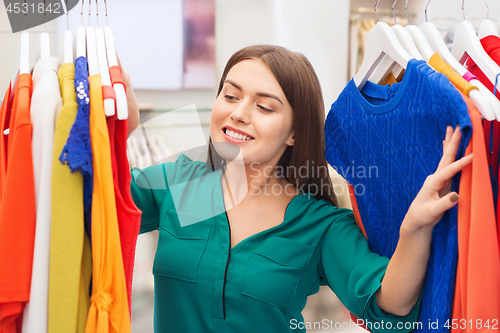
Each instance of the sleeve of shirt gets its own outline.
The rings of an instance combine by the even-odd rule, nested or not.
[[[193,181],[210,172],[206,164],[198,161],[192,161],[186,154],[181,154],[175,162],[170,162],[151,166],[143,169],[137,168],[132,169],[131,191],[132,197],[136,205],[142,212],[140,233],[158,230],[162,217],[166,219],[167,212],[170,210],[178,211],[175,202],[188,211],[200,208],[201,202],[196,199],[196,193],[190,192],[189,184]]]
[[[320,274],[321,283],[328,285],[350,312],[362,320],[364,324],[373,332],[408,332],[417,327],[413,323],[417,322],[422,294],[409,314],[405,316],[399,316],[386,312],[379,308],[376,302],[375,294],[380,287],[390,258],[381,256],[371,251],[368,242],[355,223],[354,216],[351,210],[345,209],[336,209],[334,222],[330,225],[325,234],[321,249]]]
[[[131,191],[132,197],[136,205],[142,212],[140,232],[141,233],[157,230],[159,226],[160,212],[164,199],[168,190],[168,184],[165,169],[163,164],[158,165],[154,165],[143,169],[133,168],[131,172],[132,176],[131,185]]]

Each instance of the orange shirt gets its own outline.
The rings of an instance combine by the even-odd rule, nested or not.
[[[30,74],[19,75],[9,122],[8,147],[6,156],[5,145],[0,146],[0,154],[4,155],[2,159],[6,164],[0,166],[5,177],[2,186],[2,194],[0,204],[0,332],[7,333],[13,333],[20,332],[20,316],[26,304],[29,300],[31,283],[36,217],[34,179],[31,143],[32,127],[30,120],[30,103],[32,88],[32,79]],[[2,114],[4,121],[8,115],[8,110]]]
[[[90,90],[90,120],[89,120],[94,171],[92,205],[92,245],[93,277],[91,303],[85,333],[126,333],[131,332],[131,327],[120,239],[117,217],[111,159],[110,144],[103,104],[101,80],[100,75],[94,75],[89,78]]]
[[[498,244],[493,195],[490,180],[486,148],[480,114],[469,98],[463,96],[469,108],[469,112],[474,130],[466,154],[473,152],[473,162],[462,170],[459,192],[458,213],[458,258],[456,284],[452,319],[457,319],[459,324],[461,319],[474,321],[474,326],[458,324],[458,329],[451,329],[455,332],[476,332],[476,321],[482,320],[483,326],[487,321],[491,322],[500,318],[500,255],[498,251]]]

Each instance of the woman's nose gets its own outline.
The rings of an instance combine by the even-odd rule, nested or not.
[[[233,121],[241,123],[247,124],[250,122],[251,112],[251,104],[246,102],[243,102],[238,104],[236,108],[231,112],[230,117]]]

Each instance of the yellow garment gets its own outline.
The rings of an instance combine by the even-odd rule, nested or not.
[[[391,85],[395,83],[397,83],[396,79],[391,71],[387,77],[381,84],[382,85]]]
[[[86,233],[84,233],[84,239],[82,261],[82,272],[80,277],[79,300],[78,312],[77,329],[76,333],[84,333],[86,328],[87,318],[90,306],[90,300],[89,291],[91,279],[92,271],[92,258],[90,241]]]
[[[91,304],[86,325],[86,333],[131,333],[131,327],[119,231],[117,218],[111,160],[110,144],[103,104],[102,88],[100,75],[94,75],[89,78],[90,90],[90,132],[93,155],[93,177],[92,216],[92,249],[93,275]]]
[[[77,332],[77,319],[79,310],[88,312],[89,302],[88,290],[90,285],[91,263],[89,262],[82,266],[82,255],[90,258],[90,246],[87,241],[86,248],[84,253],[84,224],[83,201],[83,175],[78,172],[72,173],[68,166],[61,163],[59,158],[68,138],[77,114],[78,107],[74,85],[74,65],[69,62],[60,66],[58,74],[63,101],[63,105],[57,118],[55,131],[52,170],[52,181],[51,185],[52,207],[49,283],[48,327],[48,333],[71,332]],[[87,293],[82,295],[79,290],[86,287]],[[81,280],[88,281],[86,286],[81,286]]]
[[[473,89],[478,89],[477,87],[473,86],[459,74],[453,70],[451,66],[443,61],[439,54],[435,53],[429,60],[429,65],[439,72],[445,75],[455,87],[465,95],[469,96],[469,92]]]

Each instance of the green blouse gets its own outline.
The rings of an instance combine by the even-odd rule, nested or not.
[[[371,251],[366,240],[355,223],[352,210],[336,208],[324,200],[316,200],[312,195],[302,194],[295,196],[287,206],[283,223],[248,237],[231,248],[229,223],[225,211],[220,181],[221,169],[214,172],[203,162],[193,161],[183,154],[175,162],[152,166],[144,169],[133,169],[131,191],[135,202],[142,211],[141,233],[159,229],[158,244],[153,266],[155,286],[154,328],[156,332],[246,332],[306,332],[301,312],[309,296],[318,292],[320,285],[328,285],[350,311],[370,325],[379,322],[379,331],[374,324],[371,331],[408,332],[412,329],[397,329],[407,327],[417,320],[420,300],[407,316],[401,317],[383,311],[377,305],[374,295],[379,288],[389,260]]]

